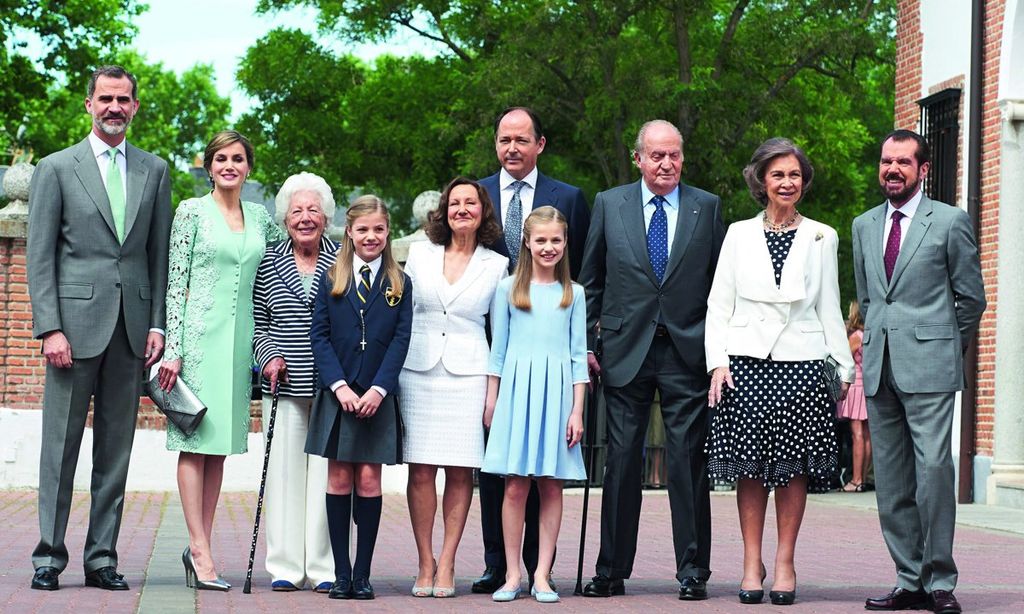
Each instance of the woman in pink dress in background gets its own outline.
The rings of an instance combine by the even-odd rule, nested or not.
[[[862,362],[863,322],[857,301],[851,301],[849,308],[847,326],[848,339],[855,364],[856,378],[844,400],[838,403],[837,412],[839,419],[849,419],[852,433],[852,445],[853,465],[852,478],[842,487],[844,492],[865,492],[864,478],[871,461],[871,443],[867,420],[866,402],[862,379]]]

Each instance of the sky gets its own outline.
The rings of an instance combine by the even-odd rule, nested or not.
[[[264,15],[255,15],[256,0],[149,0],[149,10],[134,21],[139,32],[131,46],[152,61],[156,61],[179,74],[198,63],[213,64],[217,88],[221,95],[230,96],[232,103],[231,119],[236,119],[250,107],[250,100],[236,88],[234,77],[241,59],[250,45],[279,25],[314,32],[316,28],[316,12],[305,7]],[[384,52],[405,55],[415,54],[434,55],[438,51],[413,34],[401,33],[388,45],[353,45],[349,51],[369,61]],[[329,48],[340,49],[340,42],[322,41]]]

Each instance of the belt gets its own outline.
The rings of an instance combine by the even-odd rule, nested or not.
[[[654,336],[661,337],[668,336],[668,331],[666,326],[661,324],[656,325]]]

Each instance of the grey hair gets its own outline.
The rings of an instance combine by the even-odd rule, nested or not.
[[[801,201],[811,187],[814,171],[812,164],[802,149],[788,139],[779,137],[773,137],[763,142],[755,151],[750,161],[742,171],[752,197],[763,207],[767,207],[768,199],[764,179],[769,164],[776,158],[791,155],[796,157],[801,169],[802,181]]]
[[[679,130],[675,125],[668,121],[660,119],[655,119],[644,123],[639,130],[634,145],[634,153],[642,156],[644,150],[646,134],[651,127],[658,126],[664,126],[670,128],[679,138],[681,145],[683,141],[682,135]]]
[[[323,178],[315,174],[307,172],[301,172],[286,178],[275,198],[275,219],[279,224],[283,224],[285,218],[292,199],[297,192],[308,191],[316,192],[320,199],[320,206],[326,218],[325,231],[331,224],[335,214],[336,205],[331,188]]]

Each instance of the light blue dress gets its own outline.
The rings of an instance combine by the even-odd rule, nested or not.
[[[560,308],[563,287],[558,283],[548,284],[532,283],[530,292],[531,311],[524,311],[510,305],[509,297],[514,278],[509,276],[498,284],[491,313],[493,336],[488,373],[502,378],[481,471],[501,475],[548,477],[566,480],[581,480],[587,478],[579,444],[569,448],[566,439],[566,429],[572,409],[574,384],[588,382],[586,355],[586,304],[583,288],[573,283],[573,303],[567,308]]]

